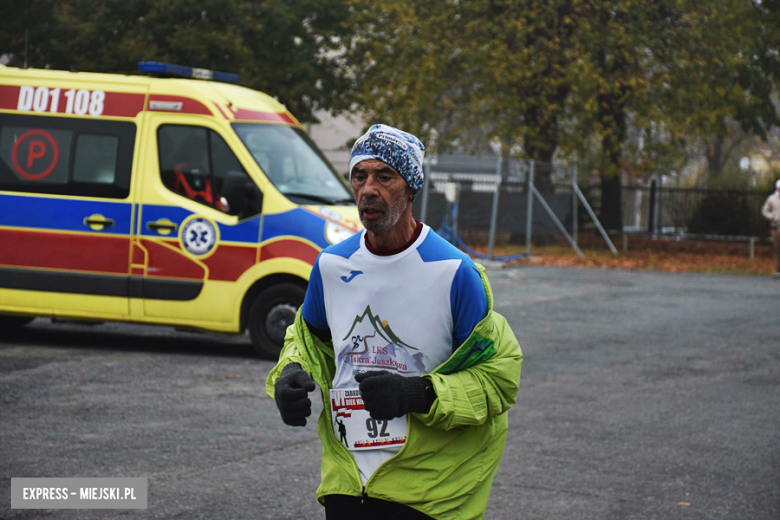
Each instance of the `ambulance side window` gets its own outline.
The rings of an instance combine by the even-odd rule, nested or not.
[[[118,137],[114,136],[94,135],[84,134],[78,136],[76,142],[76,151],[74,161],[74,181],[83,182],[112,183],[116,175],[115,160],[118,151],[119,143]]]
[[[173,192],[205,205],[224,211],[229,212],[221,201],[222,186],[228,172],[235,171],[246,173],[243,167],[222,137],[212,130],[202,127],[178,125],[161,125],[158,130],[158,145],[161,180],[168,189]]]
[[[127,122],[86,120],[56,117],[0,114],[0,190],[65,195],[124,199],[129,195],[136,127],[134,123]]]

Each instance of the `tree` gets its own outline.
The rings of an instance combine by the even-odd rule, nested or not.
[[[629,127],[630,111],[643,108],[654,79],[649,69],[654,42],[668,37],[670,13],[664,1],[623,0],[614,2],[598,2],[593,4],[578,25],[579,36],[585,43],[589,59],[587,72],[580,81],[586,96],[583,108],[573,115],[578,123],[573,126],[579,134],[598,136],[601,147],[597,164],[601,178],[601,223],[607,230],[622,231],[621,166],[626,158],[625,149]]]
[[[1,9],[0,49],[13,55],[11,65],[22,66],[24,59],[24,31],[29,28],[28,66],[103,72],[132,73],[140,61],[160,61],[240,74],[240,84],[276,95],[301,121],[312,121],[314,108],[330,107],[343,90],[338,72],[340,65],[331,53],[341,46],[339,38],[346,33],[347,8],[342,0],[305,0],[301,1],[267,0],[260,3],[244,0],[109,0],[102,2],[87,0],[34,0],[30,2],[5,2]]]
[[[771,36],[778,34],[777,23],[768,16],[767,10],[754,3],[737,0],[720,0],[712,4],[688,2],[677,18],[678,33],[666,53],[658,53],[656,72],[664,81],[653,90],[653,104],[664,108],[663,118],[684,147],[699,144],[704,149],[710,177],[714,179],[720,176],[733,151],[739,148],[743,140],[752,136],[765,141],[768,129],[780,125],[772,94],[780,77],[780,62],[777,51],[780,40]]]
[[[480,0],[437,2],[387,0],[380,5],[365,0],[352,0],[352,21],[357,28],[349,52],[358,104],[373,117],[423,133],[435,129],[442,143],[468,148],[473,139],[499,138],[506,148],[521,144],[525,157],[550,162],[556,152],[581,160],[596,151],[594,164],[602,178],[602,216],[608,229],[622,229],[619,174],[623,165],[652,169],[680,161],[693,139],[724,137],[729,117],[759,135],[779,121],[770,95],[777,78],[777,33],[778,0],[757,4],[742,0],[592,0]]]
[[[583,70],[579,54],[582,44],[575,39],[575,21],[583,3],[569,0],[515,2],[504,0],[480,0],[465,2],[403,2],[392,0],[378,5],[367,0],[355,0],[352,21],[357,28],[348,56],[352,66],[357,103],[374,118],[402,126],[410,131],[426,133],[435,129],[442,147],[456,145],[463,148],[478,148],[477,139],[483,148],[490,138],[497,137],[503,142],[505,151],[516,145],[522,145],[526,157],[550,163],[558,145],[560,121],[576,77]],[[548,176],[540,178],[540,185],[550,181]]]

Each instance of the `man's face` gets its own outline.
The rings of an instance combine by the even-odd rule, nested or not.
[[[374,159],[359,162],[353,169],[351,179],[351,185],[357,201],[360,219],[366,229],[376,234],[380,235],[393,228],[410,202],[411,195],[407,187],[407,183],[396,170],[384,162]]]

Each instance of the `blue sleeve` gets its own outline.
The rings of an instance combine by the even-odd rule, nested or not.
[[[329,329],[326,316],[322,280],[319,265],[321,253],[317,258],[312,269],[306,294],[302,307],[302,316],[307,323],[319,329],[325,330]]]
[[[488,312],[487,297],[479,272],[473,262],[464,260],[457,271],[452,284],[450,297],[453,322],[453,350],[465,342],[477,324],[486,317]]]

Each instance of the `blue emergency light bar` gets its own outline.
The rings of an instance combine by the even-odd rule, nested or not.
[[[230,73],[220,72],[197,68],[170,64],[158,62],[138,62],[138,72],[156,73],[178,77],[209,80],[235,84],[238,84],[238,75]]]

